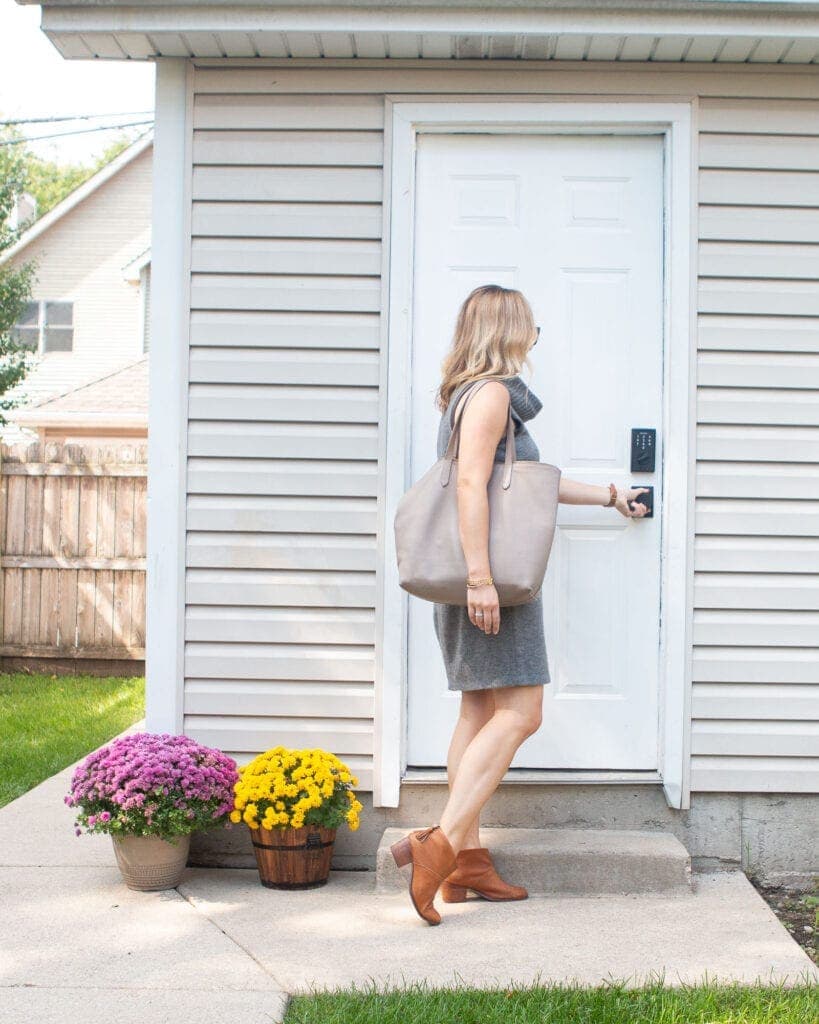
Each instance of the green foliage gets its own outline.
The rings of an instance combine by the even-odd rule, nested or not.
[[[42,216],[65,198],[71,192],[109,163],[134,141],[126,133],[122,133],[103,150],[102,154],[89,164],[77,163],[60,163],[42,158],[27,149],[23,148],[22,158],[24,163],[26,180],[25,189],[37,199],[37,217]]]
[[[20,404],[20,399],[11,399],[5,394],[24,378],[31,364],[30,353],[13,340],[10,329],[20,318],[30,297],[36,269],[34,261],[16,265],[0,264],[0,424],[8,423],[2,412]],[[26,161],[20,145],[1,145],[0,150],[0,255],[13,245],[27,225],[16,228],[9,226],[8,219],[18,194],[27,188]],[[19,132],[12,127],[0,130],[0,141],[19,138]]]

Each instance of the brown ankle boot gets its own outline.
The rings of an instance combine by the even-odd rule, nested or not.
[[[463,902],[467,900],[467,889],[486,899],[498,901],[526,899],[528,895],[526,888],[506,883],[498,874],[494,866],[489,850],[485,848],[464,848],[457,855],[457,865],[455,871],[448,875],[442,885],[441,893],[443,901],[448,903]]]
[[[408,883],[409,894],[415,909],[420,916],[431,925],[437,925],[442,920],[432,901],[442,881],[456,867],[456,855],[446,836],[438,824],[429,828],[414,831],[391,846],[391,851],[398,866]]]

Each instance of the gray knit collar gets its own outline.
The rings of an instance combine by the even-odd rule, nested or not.
[[[542,402],[539,398],[527,385],[518,374],[513,377],[505,379],[505,383],[510,391],[512,407],[521,420],[530,420],[542,409]]]
[[[530,420],[542,409],[542,402],[539,398],[526,384],[518,373],[512,377],[499,378],[506,386],[510,393],[511,407],[521,420]],[[466,381],[461,384],[451,398],[451,408],[450,421],[454,419],[457,401],[470,382]]]

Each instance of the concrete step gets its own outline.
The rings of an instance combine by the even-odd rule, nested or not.
[[[662,831],[544,828],[482,828],[480,842],[490,850],[498,872],[509,882],[526,886],[530,893],[589,895],[647,893],[691,893],[691,865],[689,853],[674,835]],[[407,886],[391,855],[390,846],[416,829],[429,826],[419,825],[412,828],[394,827],[385,830],[376,854],[376,891],[386,892]]]

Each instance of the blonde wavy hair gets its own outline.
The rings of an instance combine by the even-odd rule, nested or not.
[[[441,364],[442,379],[434,401],[441,412],[445,411],[455,390],[464,382],[485,378],[508,378],[516,375],[524,364],[531,369],[528,355],[536,330],[533,313],[528,301],[520,291],[492,284],[475,287],[463,302],[458,313],[451,348]]]

